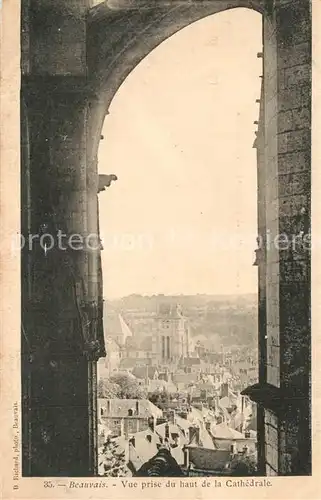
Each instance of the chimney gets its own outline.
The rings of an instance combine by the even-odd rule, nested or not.
[[[165,425],[165,438],[169,439],[169,425],[167,422]]]
[[[189,467],[189,449],[186,447],[183,448],[184,460],[184,467]]]
[[[128,438],[129,423],[128,419],[123,419],[123,424],[124,436],[127,442]]]
[[[169,415],[169,422],[173,424],[175,424],[176,418],[175,410],[170,410]]]
[[[237,453],[236,447],[236,443],[234,441],[230,448],[231,454],[233,456],[235,456]]]
[[[222,383],[221,390],[221,395],[222,399],[224,397],[228,397],[229,389],[228,383],[224,383],[223,385]]]
[[[136,415],[139,415],[139,402],[140,401],[136,400]]]
[[[195,436],[196,445],[197,444],[198,446],[200,443],[200,430],[199,426],[194,425],[194,426],[189,427],[189,443],[191,443]]]
[[[149,417],[148,422],[149,427],[152,432],[154,432],[155,428],[155,417],[151,416],[153,417]]]
[[[200,428],[198,425],[195,429],[196,442],[199,447],[200,444]]]

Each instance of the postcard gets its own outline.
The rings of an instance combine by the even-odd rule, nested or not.
[[[1,7],[1,364],[1,399],[2,484],[3,498],[131,498],[135,499],[222,498],[321,499],[318,475],[320,456],[320,365],[319,361],[321,270],[319,227],[320,223],[321,162],[320,133],[321,3],[315,0],[3,0]]]

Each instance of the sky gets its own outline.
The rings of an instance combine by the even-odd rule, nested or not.
[[[99,173],[115,173],[119,179],[99,195],[101,236],[104,244],[102,259],[104,286],[104,296],[112,299],[133,293],[148,294],[194,294],[198,293],[219,294],[237,294],[254,293],[257,289],[257,269],[254,265],[257,228],[257,204],[256,151],[253,147],[257,126],[253,122],[258,119],[262,64],[256,54],[262,50],[261,15],[246,9],[235,9],[208,17],[183,29],[157,47],[130,74],[115,95],[104,123],[99,151]]]

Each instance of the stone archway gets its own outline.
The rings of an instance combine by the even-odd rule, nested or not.
[[[264,68],[261,105],[261,117],[257,143],[259,174],[259,228],[264,242],[260,268],[260,383],[246,392],[259,404],[260,448],[261,473],[274,474],[311,474],[310,387],[310,251],[296,243],[298,235],[306,235],[310,232],[311,112],[311,6],[309,0],[276,0],[256,1],[236,0],[172,1],[124,0],[105,2],[90,10],[86,1],[73,2],[42,0],[24,0],[22,30],[22,96],[26,103],[25,119],[29,122],[29,141],[30,187],[26,197],[33,201],[25,218],[34,232],[44,223],[62,228],[69,233],[97,233],[97,153],[102,124],[110,102],[118,87],[139,61],[161,42],[183,27],[205,16],[236,7],[247,7],[263,13],[263,52]],[[79,302],[66,293],[66,315],[59,315],[60,327],[55,330],[57,337],[46,349],[59,360],[66,360],[66,348],[71,337],[76,346],[83,314],[79,314],[79,303],[91,318],[89,332],[98,348],[91,352],[80,342],[83,349],[69,353],[79,370],[77,397],[81,398],[86,408],[77,422],[82,453],[82,475],[95,473],[95,446],[94,405],[95,361],[103,352],[101,325],[101,286],[99,248],[95,253],[70,253]],[[27,398],[23,418],[27,424],[29,409],[42,412],[44,418],[64,430],[74,410],[73,403],[66,398],[64,415],[58,421],[48,406],[47,399],[32,400]],[[37,448],[48,455],[48,464],[56,452],[54,447],[46,450],[46,445],[36,433],[31,439],[26,475],[37,475]],[[27,305],[31,316],[42,311],[45,319],[50,305],[48,301],[36,302],[31,296]],[[286,251],[268,243],[284,233],[291,243]],[[24,276],[45,293],[47,285],[41,273],[31,276]],[[66,451],[64,475],[76,473]],[[53,466],[43,473],[59,476],[59,467]],[[25,318],[32,341],[38,343],[32,332],[33,325]],[[41,363],[48,355],[39,349],[38,354]],[[30,376],[27,367],[23,376]]]

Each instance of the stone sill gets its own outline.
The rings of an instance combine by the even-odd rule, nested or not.
[[[241,393],[241,395],[247,396],[253,401],[264,408],[270,410],[277,415],[283,415],[288,410],[301,407],[302,404],[306,404],[307,398],[299,388],[294,388],[285,390],[267,383],[263,384],[258,383],[244,389]]]

